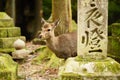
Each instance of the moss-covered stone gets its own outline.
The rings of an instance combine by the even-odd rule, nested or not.
[[[120,36],[120,23],[113,23],[111,26],[112,32],[112,36]]]
[[[10,17],[4,12],[0,12],[0,19],[11,19],[11,17]]]
[[[14,23],[12,19],[11,20],[7,19],[1,20],[0,18],[0,28],[13,27],[14,27]]]
[[[17,70],[18,66],[17,63],[16,63],[12,60],[11,56],[10,56],[6,54],[1,54],[0,59],[0,80],[17,80]]]
[[[21,31],[19,27],[14,27],[12,28],[8,28],[8,32],[7,36],[10,37],[17,37],[21,35]]]
[[[109,39],[108,44],[108,56],[109,56],[115,59],[120,62],[120,37],[109,36],[108,41]]]
[[[40,48],[35,51],[39,52],[39,55],[33,59],[32,63],[35,64],[40,64],[44,62],[46,65],[44,69],[43,68],[43,72],[46,68],[58,68],[60,65],[61,67],[61,65],[64,61],[64,59],[61,59],[57,57],[56,56],[49,48],[45,46],[41,46]]]
[[[0,38],[0,48],[13,48],[13,44],[15,40],[20,39],[24,40],[25,41],[26,40],[24,36],[19,36],[21,37],[14,37],[4,38]]]
[[[14,22],[12,18],[11,18],[4,12],[0,12],[0,28],[9,27],[13,27],[14,26]]]
[[[0,28],[0,38],[13,37],[17,37],[21,35],[20,28],[18,27],[13,27],[9,28]]]
[[[8,37],[7,36],[7,29],[1,28],[0,29],[0,38]]]
[[[5,53],[10,53],[16,50],[14,49],[16,48],[0,48],[0,52]]]
[[[90,61],[85,59],[84,61],[82,58],[80,62],[80,60],[78,61],[77,62],[76,58],[69,58],[66,62],[64,66],[60,67],[59,74],[61,78],[61,80],[119,80],[120,78],[120,64],[114,60],[110,58],[109,58],[102,60],[98,60]]]

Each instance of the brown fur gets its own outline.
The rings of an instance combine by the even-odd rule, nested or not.
[[[42,28],[41,34],[39,35],[41,39],[45,39],[46,41],[46,43],[48,47],[49,48],[54,52],[57,57],[67,59],[69,57],[73,57],[77,56],[77,32],[68,33],[57,36],[54,35],[54,30],[57,25],[56,25],[52,23],[50,23],[44,22],[44,24]],[[47,30],[50,29],[50,31]]]

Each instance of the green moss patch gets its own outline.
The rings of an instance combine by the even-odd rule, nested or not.
[[[0,48],[0,52],[5,53],[9,53],[15,51],[15,48]]]
[[[0,38],[8,37],[7,36],[7,29],[1,28],[0,29]]]
[[[112,32],[112,36],[120,36],[120,23],[113,23],[111,26]]]
[[[21,32],[19,27],[13,27],[9,28],[0,28],[0,38],[11,37],[16,37],[21,35]]]
[[[120,61],[120,37],[110,36],[109,35],[108,42],[108,56],[113,57],[111,58],[117,59],[120,63],[119,59]]]
[[[73,80],[110,80],[108,79],[113,80],[119,80],[120,76],[120,64],[114,60],[110,58],[107,58],[103,60],[98,60],[90,61],[84,60],[78,61],[77,62],[75,58],[69,58],[66,62],[64,66],[60,67],[59,74],[61,76],[62,80],[70,80],[68,79]]]
[[[19,27],[14,27],[12,28],[8,28],[7,31],[8,29],[8,33],[7,36],[10,37],[17,37],[21,35],[21,32]]]
[[[17,63],[16,63],[12,60],[11,56],[10,56],[6,54],[1,54],[0,59],[0,80],[17,80],[17,65],[18,67]]]
[[[13,27],[14,26],[14,22],[12,18],[11,18],[4,12],[0,12],[0,28],[9,27]]]
[[[14,37],[4,38],[0,38],[0,48],[13,48],[13,44],[15,40],[20,39],[24,40],[25,42],[25,37],[23,36],[19,36],[21,37]]]

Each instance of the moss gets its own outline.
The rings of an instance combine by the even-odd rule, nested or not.
[[[32,43],[35,44],[45,45],[46,43],[46,42],[37,38],[36,38],[32,40]]]
[[[68,31],[72,32],[77,30],[77,25],[75,21],[73,19],[72,21],[72,25],[70,30]]]
[[[5,54],[1,54],[0,59],[0,80],[16,80],[17,78],[17,67],[18,67],[17,63],[15,63],[9,55]]]
[[[14,48],[0,48],[0,52],[5,53],[9,53],[14,51],[16,49]]]
[[[20,28],[18,27],[13,27],[9,28],[0,28],[0,38],[13,37],[17,37],[21,35]]]
[[[35,64],[43,64],[44,62],[45,66],[44,69],[41,71],[44,71],[49,68],[53,68],[58,69],[58,67],[62,65],[62,62],[64,62],[64,60],[56,57],[54,53],[49,49],[47,48],[49,47],[43,46],[42,46],[36,51],[39,52],[39,56],[37,56],[37,57],[33,59],[32,63]]]
[[[21,32],[19,27],[14,27],[10,28],[7,28],[7,34],[8,32],[7,37],[17,37],[21,35]]]
[[[3,27],[13,27],[14,26],[14,22],[12,18],[11,18],[4,12],[0,12],[0,25],[1,29]]]
[[[113,23],[111,26],[112,32],[112,36],[120,36],[120,23]]]
[[[4,38],[7,37],[7,29],[1,28],[0,29],[0,38]]]
[[[113,80],[118,80],[120,76],[120,64],[114,60],[110,58],[107,58],[103,60],[95,60],[91,61],[87,60],[82,60],[76,61],[76,59],[74,58],[70,58],[72,59],[68,59],[65,64],[65,65],[60,68],[59,73],[59,74],[62,78],[63,80],[65,77],[65,80],[70,80],[68,79],[73,80],[89,80],[87,79],[94,80],[110,80],[108,79]]]
[[[0,19],[12,19],[4,12],[0,12]]]
[[[108,56],[113,57],[111,58],[117,59],[120,63],[119,59],[120,61],[120,56],[119,58],[120,54],[119,55],[120,51],[119,48],[120,50],[120,40],[119,42],[120,37],[109,36],[108,41],[109,39],[108,44]]]
[[[0,38],[0,48],[13,48],[13,44],[15,40],[20,39],[24,40],[25,41],[26,40],[24,36],[19,36],[21,37],[14,37],[4,38]]]
[[[41,47],[37,49],[36,52],[39,52],[39,56],[37,56],[37,57],[33,59],[33,63],[34,63],[37,64],[35,63],[39,64],[44,61],[49,60],[50,60],[50,58],[52,54],[52,52],[45,46],[39,46]]]

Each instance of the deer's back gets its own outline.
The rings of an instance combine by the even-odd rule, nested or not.
[[[77,32],[71,32],[73,33],[63,34],[57,37],[57,41],[58,40],[55,46],[56,46],[56,49],[53,49],[53,51],[56,55],[56,56],[60,58],[64,58],[73,57],[77,55]]]

